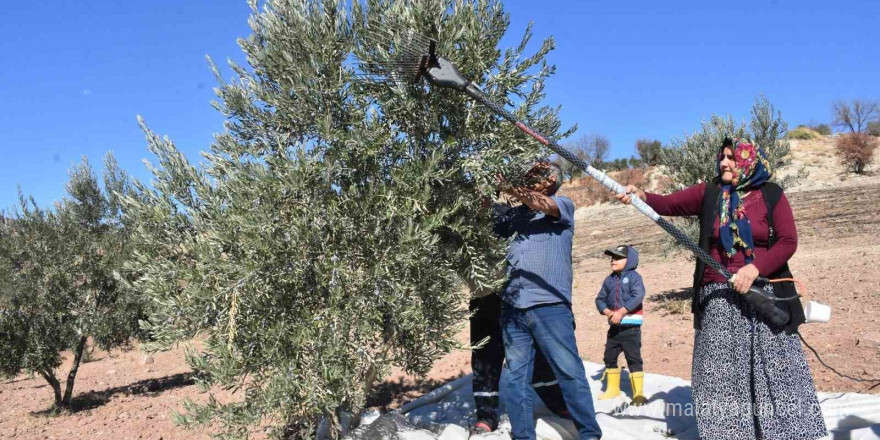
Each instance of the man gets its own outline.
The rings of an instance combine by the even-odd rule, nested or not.
[[[542,160],[530,170],[527,177],[533,183],[522,187],[512,187],[502,177],[499,189],[521,202],[521,206],[511,209],[499,223],[498,230],[505,237],[516,235],[507,252],[509,276],[502,293],[503,304],[501,314],[502,337],[510,379],[500,391],[510,418],[513,439],[536,439],[531,396],[529,389],[537,351],[543,354],[558,382],[567,408],[582,440],[601,438],[601,430],[596,420],[591,391],[577,349],[574,331],[574,319],[571,309],[572,274],[571,253],[574,228],[574,203],[566,197],[554,195],[562,184],[562,171],[557,165]]]

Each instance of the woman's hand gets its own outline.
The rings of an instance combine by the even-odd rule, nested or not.
[[[635,194],[639,199],[644,200],[645,196],[644,191],[638,188],[633,185],[627,185],[625,194],[620,194],[614,193],[615,198],[616,198],[622,203],[626,204],[630,204],[632,199],[630,194]]]
[[[742,294],[746,293],[752,285],[755,280],[759,275],[759,270],[752,263],[739,269],[735,274],[732,280],[734,290]]]

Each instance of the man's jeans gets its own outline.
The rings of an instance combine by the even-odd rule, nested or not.
[[[517,309],[505,303],[501,316],[506,361],[509,369],[510,380],[503,384],[501,394],[511,421],[513,439],[536,439],[530,381],[532,375],[536,348],[544,354],[560,385],[565,402],[581,438],[601,437],[601,430],[596,420],[591,391],[586,376],[582,361],[578,355],[574,332],[574,318],[569,306],[562,303],[538,306],[526,309]]]
[[[497,426],[498,419],[499,387],[504,359],[504,350],[501,325],[501,311],[503,302],[499,295],[493,294],[479,298],[471,299],[469,309],[472,314],[470,318],[470,344],[475,345],[488,336],[490,340],[481,348],[473,350],[471,356],[471,366],[473,374],[473,394],[476,407],[476,420],[488,423],[494,430]],[[532,386],[538,396],[553,413],[559,416],[568,413],[561,390],[546,359],[540,352],[536,352],[533,375],[531,381]]]

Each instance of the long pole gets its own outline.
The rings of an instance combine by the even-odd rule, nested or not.
[[[605,187],[618,194],[625,194],[626,188],[603,172],[586,163],[567,149],[516,118],[513,114],[488,98],[479,88],[472,84],[468,84],[463,90],[466,94],[490,109],[494,113],[508,121],[528,135],[549,148],[585,172]],[[670,222],[662,217],[635,194],[631,194],[632,205],[639,211],[656,223],[690,251],[701,261],[716,270],[729,280],[732,276],[730,272]],[[758,280],[768,281],[759,277]]]

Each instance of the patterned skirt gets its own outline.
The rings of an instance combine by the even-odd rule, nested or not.
[[[765,439],[769,440],[816,439],[827,435],[810,370],[798,335],[790,335],[759,318],[743,296],[733,291],[725,283],[711,283],[702,287],[700,294],[703,311],[701,329],[695,332],[692,374],[693,399],[700,437],[707,439]],[[764,289],[772,294],[773,287],[769,285]]]

